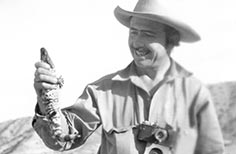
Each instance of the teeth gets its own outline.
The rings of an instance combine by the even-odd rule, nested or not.
[[[146,50],[135,50],[136,54],[139,56],[144,56],[150,51]]]

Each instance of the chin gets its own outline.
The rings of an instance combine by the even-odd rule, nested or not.
[[[135,61],[136,66],[139,68],[144,68],[142,69],[146,68],[150,68],[152,66],[146,62],[137,62]]]

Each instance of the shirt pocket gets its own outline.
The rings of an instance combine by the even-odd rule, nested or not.
[[[178,154],[188,153],[189,154],[193,154],[196,146],[197,136],[197,130],[192,128],[186,128],[184,129],[183,129],[179,132],[178,141],[176,144],[175,149],[175,153]]]
[[[126,127],[118,128],[112,127],[114,128],[109,129],[109,131],[104,130],[105,134],[106,140],[105,142],[109,142],[110,143],[106,145],[109,145],[113,150],[113,152],[111,153],[118,154],[137,154],[144,149],[145,145],[143,145],[143,143],[138,141],[137,138],[138,128],[137,128],[134,126],[130,126]]]

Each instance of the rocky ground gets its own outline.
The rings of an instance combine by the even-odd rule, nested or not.
[[[210,85],[208,86],[212,95],[216,108],[218,116],[223,133],[226,145],[226,154],[235,154],[236,152],[236,104],[236,82],[225,82],[227,83],[222,83]]]
[[[14,120],[0,123],[0,153],[3,154],[62,154],[60,153],[67,154],[74,154],[78,153],[85,154],[96,154],[99,144],[100,140],[99,135],[100,137],[100,129],[97,130],[89,139],[84,146],[71,151],[63,152],[56,152],[49,149],[45,146],[41,140],[34,131],[31,126],[32,117],[24,117],[26,118],[21,118]],[[226,147],[226,154],[235,154],[236,152],[236,91],[236,82],[228,82],[224,83],[216,84],[208,86],[212,94],[214,102],[215,102],[218,115],[223,133],[225,139]]]

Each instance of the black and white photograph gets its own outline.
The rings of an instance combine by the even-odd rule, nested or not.
[[[99,1],[58,0],[0,0],[0,51],[1,55],[0,66],[0,98],[1,102],[0,111],[0,154],[236,154],[236,80],[236,47],[235,43],[236,29],[236,2],[232,0],[106,0]]]

